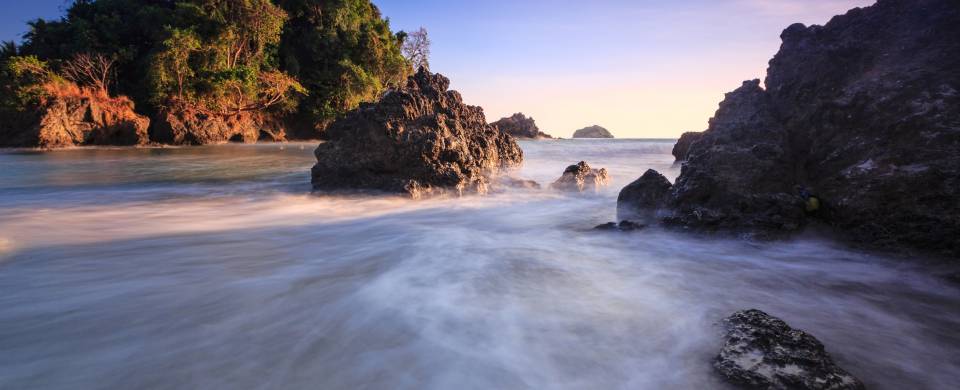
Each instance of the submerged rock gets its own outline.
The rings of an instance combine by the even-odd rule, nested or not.
[[[209,114],[189,108],[180,107],[164,110],[157,115],[152,132],[153,140],[160,143],[175,145],[197,145],[220,144],[229,142],[254,143],[259,140],[272,141],[286,141],[285,129],[281,121],[264,114],[246,112],[230,115]]]
[[[487,124],[482,108],[464,104],[459,93],[448,89],[449,81],[446,77],[421,70],[409,78],[405,87],[387,94],[377,103],[363,105],[332,124],[327,130],[328,142],[320,144],[316,150],[317,163],[312,170],[312,186],[318,190],[364,189],[406,194],[415,197],[435,193],[452,192],[458,194],[469,192],[485,193],[492,177],[501,168],[519,165],[523,158],[521,149],[512,137]]]
[[[516,138],[527,139],[552,139],[553,137],[540,131],[533,118],[529,118],[521,113],[517,113],[512,116],[503,118],[491,124],[496,127],[502,132],[506,133]]]
[[[703,132],[685,132],[680,137],[672,150],[672,154],[677,162],[686,161],[690,149],[692,145],[703,137]]]
[[[20,114],[18,118],[3,118],[4,123],[0,124],[0,146],[15,147],[32,147],[51,148],[86,145],[142,145],[149,142],[148,129],[151,122],[148,118],[135,113],[133,102],[125,97],[112,98],[85,91],[76,94],[50,97],[35,111]]]
[[[960,74],[955,67],[960,57],[960,9],[952,0],[883,0],[870,7],[854,9],[822,26],[792,25],[783,32],[781,49],[770,63],[764,90],[756,79],[727,94],[705,132],[689,145],[686,161],[666,203],[670,212],[661,221],[695,229],[742,229],[765,234],[791,233],[813,220],[833,226],[855,241],[878,247],[920,249],[960,258],[960,141]],[[684,146],[677,143],[677,154],[682,157]]]
[[[648,226],[643,224],[633,222],[631,221],[625,220],[618,222],[610,222],[596,226],[594,229],[598,230],[613,231],[622,231],[626,232],[631,231],[642,230]]]
[[[579,192],[590,191],[596,191],[603,187],[607,186],[609,179],[606,168],[595,169],[591,168],[586,162],[582,161],[576,164],[568,166],[561,177],[551,185],[552,188],[563,191]]]
[[[572,138],[615,138],[607,129],[597,125],[584,128],[575,131]]]
[[[724,320],[723,324],[726,329],[725,344],[713,363],[716,370],[730,382],[752,389],[838,390],[860,390],[866,388],[859,380],[836,365],[817,339],[803,331],[794,329],[783,321],[756,309],[738,311]]]

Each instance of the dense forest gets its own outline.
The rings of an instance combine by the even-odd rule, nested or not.
[[[75,0],[60,20],[33,20],[21,44],[7,42],[0,49],[0,115],[7,119],[31,112],[64,91],[83,91],[87,94],[128,99],[138,114],[152,118],[154,128],[161,125],[156,118],[193,116],[203,118],[250,117],[282,122],[291,138],[316,138],[334,118],[366,101],[376,99],[386,88],[403,82],[414,70],[401,51],[409,34],[402,32],[394,33],[375,5],[366,0]]]

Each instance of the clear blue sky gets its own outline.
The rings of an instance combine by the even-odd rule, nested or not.
[[[697,0],[677,1],[621,0],[495,0],[473,1],[441,0],[373,0],[390,19],[395,30],[427,27],[433,43],[431,64],[434,71],[446,74],[468,103],[483,106],[490,121],[520,111],[533,116],[544,131],[565,138],[578,128],[598,123],[621,137],[675,137],[684,131],[703,130],[724,93],[735,88],[745,79],[763,78],[767,62],[780,45],[780,31],[791,23],[821,24],[852,7],[871,5],[874,0]],[[2,1],[4,11],[0,15],[0,39],[15,39],[25,31],[25,21],[38,17],[57,17],[69,0]]]

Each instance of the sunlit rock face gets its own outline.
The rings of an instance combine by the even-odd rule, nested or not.
[[[71,94],[62,94],[50,96],[34,111],[21,113],[14,117],[0,117],[0,146],[11,147],[30,147],[53,148],[87,145],[120,145],[125,146],[142,145],[149,142],[148,130],[150,123],[149,119],[135,112],[133,102],[125,97],[112,98],[87,91]]]
[[[595,192],[609,184],[609,174],[605,168],[593,169],[586,162],[582,161],[567,167],[560,178],[551,184],[551,188],[562,191],[577,192]]]
[[[501,131],[510,135],[516,138],[525,139],[552,139],[553,137],[541,131],[537,126],[535,120],[531,117],[527,117],[521,113],[517,113],[512,116],[503,118],[491,124],[496,127]]]
[[[405,88],[386,94],[379,103],[363,105],[332,124],[327,130],[328,142],[320,144],[316,151],[317,162],[312,171],[312,186],[318,190],[373,190],[404,194],[415,197],[441,193],[483,193],[487,191],[492,177],[502,168],[520,165],[524,156],[514,138],[486,123],[482,108],[464,104],[458,92],[449,90],[449,79],[439,74],[432,74],[422,69],[410,77]]]
[[[761,311],[753,309],[736,312],[722,322],[725,329],[724,344],[713,365],[721,375],[731,382],[749,389],[839,390],[861,390],[865,388],[859,380],[835,364],[819,340],[804,331],[791,328],[786,322]]]
[[[741,229],[769,233],[793,232],[814,219],[836,227],[849,238],[877,247],[931,251],[960,258],[960,116],[960,9],[953,0],[882,0],[873,6],[850,11],[822,26],[791,25],[783,32],[781,49],[770,62],[764,90],[755,79],[728,94],[701,138],[689,144],[681,174],[673,187],[669,208],[673,212],[663,221],[692,228],[717,229]],[[810,195],[819,200],[819,207],[806,207]]]

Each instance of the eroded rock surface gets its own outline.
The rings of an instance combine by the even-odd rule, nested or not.
[[[573,138],[615,138],[607,129],[597,125],[584,128],[574,131]]]
[[[682,171],[671,190],[664,222],[696,229],[740,229],[767,234],[790,233],[815,219],[832,226],[853,240],[876,247],[899,249],[911,248],[960,258],[960,138],[960,38],[960,8],[951,0],[881,0],[875,5],[837,16],[824,26],[791,25],[783,32],[781,49],[770,63],[764,90],[755,79],[728,94],[700,139],[690,144]],[[809,195],[818,199],[818,207],[809,207]]]
[[[749,389],[789,390],[860,390],[866,388],[859,380],[836,365],[823,346],[815,337],[801,330],[794,329],[782,320],[755,309],[736,312],[722,322],[726,332],[724,346],[713,364],[718,372],[731,382]]]
[[[577,192],[592,191],[597,191],[601,188],[609,185],[609,176],[606,168],[595,169],[591,168],[586,162],[582,161],[581,162],[568,166],[558,180],[551,184],[552,188],[563,191]]]
[[[232,115],[209,114],[187,108],[175,108],[161,111],[155,120],[152,135],[154,141],[161,143],[175,145],[198,145],[219,144],[231,142],[254,143],[259,140],[268,141],[286,141],[286,136],[284,127],[281,121],[262,114],[245,112]]]
[[[693,143],[701,139],[703,135],[703,132],[684,132],[672,149],[672,154],[677,162],[686,161],[690,149]]]
[[[501,131],[510,135],[516,138],[525,139],[550,139],[554,137],[539,130],[533,118],[529,118],[521,113],[517,113],[509,117],[503,118],[491,124],[496,127]]]
[[[502,168],[520,165],[523,153],[514,138],[486,123],[482,108],[464,104],[458,92],[450,90],[448,78],[422,70],[409,78],[405,87],[387,94],[377,103],[363,105],[332,124],[327,130],[328,142],[320,144],[315,153],[318,161],[312,171],[312,183],[316,190],[374,190],[405,194],[415,197],[431,194],[450,192],[461,194],[467,192],[485,193],[493,176]]]
[[[142,145],[149,142],[148,128],[151,122],[148,118],[135,113],[133,102],[124,97],[114,98],[87,93],[75,95],[50,97],[35,112],[25,113],[19,118],[4,118],[4,123],[0,127],[0,146],[53,148],[88,145]]]

